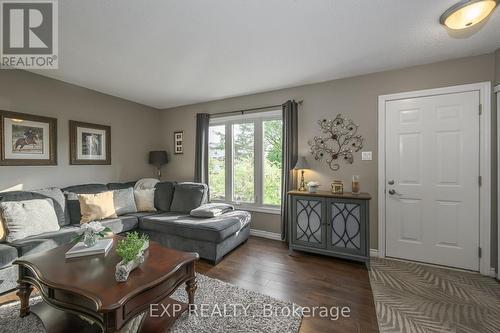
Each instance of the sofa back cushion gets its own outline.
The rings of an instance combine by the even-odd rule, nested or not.
[[[47,232],[51,232],[58,231],[60,228],[53,204],[53,200],[49,198],[43,199],[36,199],[16,201],[8,201],[0,203],[0,209],[5,227],[7,231],[6,241],[11,242]]]
[[[69,215],[70,220],[70,224],[79,224],[81,219],[80,204],[78,198],[78,194],[94,194],[104,192],[109,190],[104,184],[85,184],[83,185],[78,185],[67,187],[62,189],[66,197],[67,208]]]
[[[156,209],[160,211],[169,212],[173,197],[175,182],[164,181],[166,182],[160,182],[156,184],[155,189],[154,204]]]
[[[110,183],[106,184],[106,186],[108,189],[109,190],[117,190],[122,189],[133,188],[136,182],[137,181],[129,181],[131,182],[119,183]]]
[[[174,193],[171,206],[169,211],[189,214],[188,213],[192,210],[198,207],[207,202],[207,198],[208,188],[206,184],[185,182],[176,184],[174,188]]]
[[[53,205],[57,218],[59,226],[62,226],[70,224],[69,214],[66,206],[66,202],[65,197],[61,189],[53,187],[43,189],[28,191],[20,191],[0,192],[0,202],[10,202],[30,200],[37,199],[43,199],[48,198],[52,200]]]

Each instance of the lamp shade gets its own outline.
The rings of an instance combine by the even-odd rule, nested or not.
[[[292,169],[297,170],[310,169],[310,168],[304,156],[299,156],[296,163],[295,167]]]
[[[151,151],[149,154],[149,163],[155,165],[159,166],[164,165],[168,163],[167,154],[167,152],[165,151]]]
[[[440,23],[451,29],[456,30],[465,29],[479,23],[488,17],[493,12],[497,5],[497,0],[462,0],[447,10],[440,18]]]

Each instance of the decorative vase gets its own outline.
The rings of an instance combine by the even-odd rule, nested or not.
[[[145,258],[144,252],[149,248],[149,241],[147,241],[139,252],[135,259],[128,262],[126,262],[123,260],[119,262],[116,266],[115,273],[115,278],[117,282],[123,282],[127,281],[130,273],[141,264],[144,262]]]
[[[98,237],[98,235],[92,231],[86,231],[84,235],[83,243],[85,247],[89,248],[94,246],[96,244]]]
[[[115,274],[115,278],[117,282],[123,282],[127,281],[128,278],[130,273],[131,272],[141,264],[143,263],[145,259],[143,254],[139,255],[135,259],[130,261],[127,263],[123,260],[118,263],[116,267]]]

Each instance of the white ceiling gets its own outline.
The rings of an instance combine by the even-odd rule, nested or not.
[[[59,70],[37,71],[37,73],[157,108],[165,108],[283,88],[454,58],[489,53],[500,47],[500,9],[495,12],[480,30],[467,38],[452,37],[438,22],[440,14],[459,0],[186,0],[59,0]]]

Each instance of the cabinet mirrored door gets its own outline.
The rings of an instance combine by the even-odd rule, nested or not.
[[[364,222],[365,207],[362,203],[353,201],[331,200],[328,205],[327,241],[328,249],[341,252],[362,255],[366,255],[365,235],[366,231]]]
[[[325,216],[325,201],[321,199],[306,197],[294,196],[292,202],[292,218],[296,221],[292,225],[292,240],[293,244],[306,245],[309,247],[326,248],[326,239],[324,218]]]

